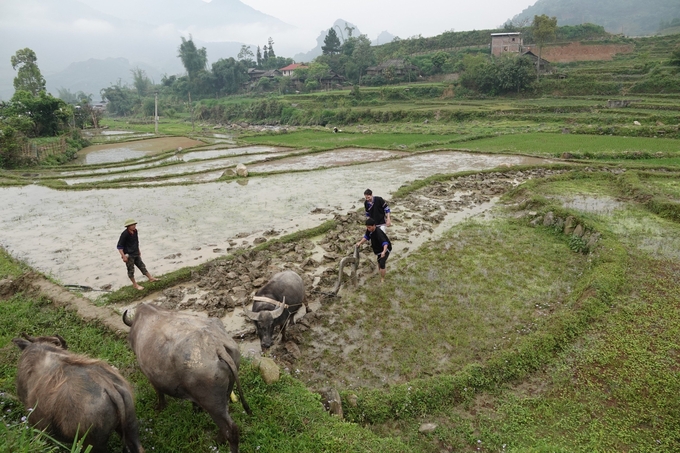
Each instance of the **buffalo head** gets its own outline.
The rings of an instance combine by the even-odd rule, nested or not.
[[[13,341],[22,351],[30,344],[34,343],[38,343],[49,344],[62,349],[67,350],[67,344],[63,337],[57,334],[53,336],[46,336],[34,337],[22,332],[20,337],[23,337],[23,340],[18,338],[13,339]]]
[[[273,310],[251,311],[245,308],[244,309],[244,313],[246,317],[253,321],[256,327],[256,331],[261,344],[261,348],[265,350],[270,348],[272,344],[272,338],[273,332],[278,320],[283,315],[285,308],[283,304]]]

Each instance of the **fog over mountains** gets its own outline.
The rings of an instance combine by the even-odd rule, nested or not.
[[[377,35],[386,23],[410,35],[433,36],[458,26],[458,30],[489,29],[497,27],[510,17],[529,23],[535,13],[557,16],[559,25],[590,22],[605,26],[608,32],[636,35],[653,33],[659,22],[680,18],[680,0],[526,0],[486,0],[483,4],[458,0],[422,0],[417,4],[404,0],[347,0],[342,4],[325,5],[307,0],[218,0],[0,0],[0,100],[10,98],[14,92],[13,81],[15,74],[10,65],[10,58],[17,50],[28,47],[36,52],[39,66],[47,82],[47,90],[56,95],[59,88],[85,92],[98,99],[100,90],[119,81],[127,83],[132,80],[130,70],[139,66],[157,83],[164,74],[183,74],[184,70],[177,55],[181,37],[192,37],[197,46],[207,48],[209,65],[221,58],[236,57],[243,44],[250,45],[253,52],[266,44],[269,37],[273,38],[275,55],[294,58],[297,62],[307,62],[321,54],[321,46],[329,28],[344,31],[345,18],[354,21],[354,36],[360,35],[360,27],[372,30],[376,36],[368,36],[374,44],[384,44],[395,37],[387,30]],[[269,14],[265,10],[275,11],[298,25],[292,25]],[[259,6],[264,11],[248,6],[245,2]],[[344,18],[328,20],[331,15]],[[320,15],[326,19],[315,19]]]
[[[671,20],[676,18],[680,19],[680,0],[647,0],[643,2],[636,0],[537,0],[534,5],[527,8],[515,17],[516,21],[531,21],[535,15],[545,15],[558,17],[558,25],[576,25],[589,22],[603,26],[608,32],[630,36],[641,36],[653,34],[657,32],[662,22]]]
[[[213,0],[209,3],[197,0],[0,0],[0,99],[9,99],[14,91],[12,83],[16,73],[11,69],[10,58],[18,49],[29,47],[37,53],[39,67],[46,79],[48,91],[56,95],[59,88],[86,92],[98,99],[100,90],[121,80],[124,84],[131,81],[130,69],[137,67],[144,69],[149,77],[158,82],[163,74],[177,74],[185,72],[176,53],[182,37],[192,36],[198,47],[206,47],[210,64],[221,58],[236,57],[242,44],[250,45],[253,52],[266,44],[269,37],[274,39],[274,51],[281,56],[291,56],[318,47],[318,53],[311,51],[309,60],[321,53],[316,36],[248,6],[238,0]],[[319,25],[317,32],[324,35],[333,24]]]

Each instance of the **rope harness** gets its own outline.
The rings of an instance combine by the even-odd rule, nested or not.
[[[253,300],[255,302],[257,301],[270,303],[278,307],[278,306],[282,306],[285,308],[300,306],[304,304],[304,303],[295,304],[291,305],[285,303],[285,296],[283,302],[278,301],[264,296],[255,296],[254,295]]]
[[[263,302],[272,304],[278,307],[282,307],[286,308],[300,306],[304,304],[304,302],[297,304],[289,305],[285,303],[285,295],[283,299],[283,302],[263,296],[253,296],[253,302]],[[282,337],[283,333],[289,322],[291,317],[295,316],[289,311],[286,319],[282,325],[282,327],[279,332],[273,340],[273,343],[279,341]],[[244,309],[246,309],[244,304]]]

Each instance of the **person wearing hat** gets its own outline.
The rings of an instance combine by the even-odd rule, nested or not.
[[[133,219],[129,219],[125,221],[125,229],[121,234],[117,246],[118,251],[122,259],[126,264],[128,276],[132,282],[134,288],[138,290],[145,289],[135,281],[134,274],[134,266],[136,265],[142,273],[151,283],[158,280],[151,276],[141,258],[141,252],[139,246],[139,239],[136,227],[137,222]]]
[[[370,242],[373,252],[377,255],[378,269],[381,278],[381,283],[383,283],[386,275],[386,262],[392,249],[392,244],[384,231],[376,226],[376,221],[369,217],[365,222],[366,228],[366,232],[359,242],[355,243],[355,247],[359,247],[366,242]]]

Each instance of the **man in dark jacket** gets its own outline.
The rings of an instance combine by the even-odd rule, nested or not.
[[[364,243],[370,241],[373,252],[377,255],[378,264],[378,268],[381,278],[381,283],[383,283],[386,273],[386,262],[392,249],[391,243],[385,232],[376,226],[376,222],[370,218],[365,222],[367,228],[365,234],[359,242],[354,245],[358,247]]]
[[[386,201],[382,198],[378,196],[373,196],[371,189],[365,189],[364,194],[365,199],[364,204],[366,213],[366,217],[373,219],[375,221],[375,225],[380,228],[383,232],[387,232],[385,227],[391,226],[390,209]]]
[[[136,227],[137,222],[132,219],[128,219],[125,223],[126,228],[121,234],[117,246],[119,252],[122,259],[126,264],[128,276],[132,282],[134,288],[140,290],[145,289],[135,281],[134,274],[134,266],[136,265],[142,273],[147,277],[150,282],[154,282],[158,280],[151,276],[141,258],[141,252],[139,246],[139,239]]]

